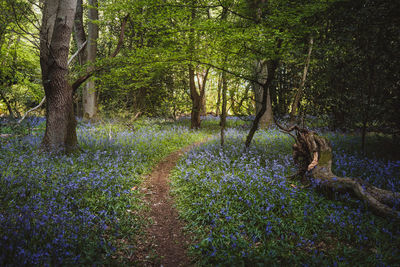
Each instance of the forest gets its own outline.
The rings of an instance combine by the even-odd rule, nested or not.
[[[0,0],[0,266],[381,266],[400,266],[400,1],[379,0]]]

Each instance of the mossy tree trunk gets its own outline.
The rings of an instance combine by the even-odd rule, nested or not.
[[[304,177],[309,173],[309,179],[320,189],[324,192],[331,192],[348,193],[364,201],[371,209],[374,213],[380,216],[393,218],[399,221],[400,217],[400,212],[394,209],[399,207],[400,201],[400,193],[381,189],[374,186],[358,178],[339,177],[332,172],[332,149],[328,140],[324,137],[319,136],[314,132],[299,128],[296,126],[290,130],[296,130],[296,142],[293,146],[293,158],[299,169],[299,173]]]

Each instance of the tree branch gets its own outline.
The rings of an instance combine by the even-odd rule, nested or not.
[[[121,30],[117,46],[113,53],[109,56],[110,59],[115,57],[119,52],[123,44],[124,37],[125,33],[126,24],[128,20],[129,16],[128,14],[123,20],[121,26]],[[73,92],[75,92],[79,87],[82,83],[83,83],[89,78],[96,72],[103,68],[104,67],[100,67],[98,68],[94,68],[93,70],[89,71],[77,79],[72,85]]]
[[[260,83],[256,80],[248,76],[242,75],[238,73],[231,71],[227,69],[210,63],[204,62],[197,60],[193,59],[191,60],[197,63],[211,67],[225,72],[230,74],[236,77],[244,79],[244,80],[256,83],[262,86],[263,84]]]
[[[86,45],[87,43],[87,39],[82,45],[71,57],[68,61],[67,64],[69,66],[74,58],[79,54]]]
[[[38,105],[31,109],[27,111],[21,119],[17,121],[17,124],[20,124],[26,117],[29,113],[38,109],[42,106],[46,99],[46,97],[44,96],[40,103]]]

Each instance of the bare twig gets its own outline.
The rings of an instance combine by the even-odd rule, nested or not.
[[[26,112],[23,117],[19,120],[18,120],[17,124],[20,124],[26,117],[29,113],[35,110],[36,110],[42,106],[45,101],[46,97],[44,96],[40,103],[38,105],[31,109]]]
[[[87,43],[87,39],[82,45],[71,57],[68,61],[67,65],[69,66],[74,58],[79,54],[86,45]]]

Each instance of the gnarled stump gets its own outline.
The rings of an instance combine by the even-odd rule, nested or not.
[[[400,193],[381,189],[374,186],[358,178],[338,177],[332,173],[332,149],[328,140],[324,137],[319,136],[314,132],[299,128],[296,126],[289,129],[284,129],[287,133],[296,129],[296,142],[293,146],[293,158],[299,169],[299,174],[305,177],[307,173],[310,179],[316,184],[318,188],[329,191],[346,193],[347,192],[363,200],[371,209],[374,213],[380,216],[393,218],[400,221],[400,212],[394,208],[399,207],[400,199]]]

